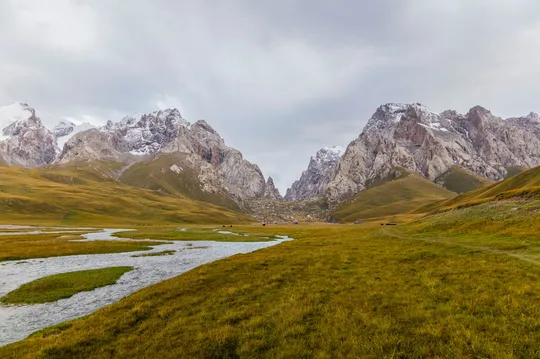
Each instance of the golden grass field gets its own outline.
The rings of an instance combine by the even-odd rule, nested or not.
[[[337,225],[323,224],[258,227],[244,226],[237,230],[290,234],[296,240],[247,254],[235,256],[199,267],[185,274],[149,287],[87,317],[45,330],[23,341],[0,348],[0,357],[11,358],[270,358],[408,357],[412,358],[485,357],[495,358],[534,357],[538,355],[540,334],[540,266],[512,254],[516,249],[498,246],[490,236],[477,235],[467,243],[462,243],[463,236],[474,234],[474,228],[466,229],[455,238],[442,231],[425,238],[417,233],[420,222],[388,227],[374,222],[361,225]],[[523,237],[505,236],[507,242],[522,243]]]
[[[82,224],[102,227],[120,225],[138,226],[147,224],[194,223],[248,223],[254,221],[248,215],[211,204],[169,194],[162,191],[133,187],[113,180],[108,171],[116,164],[91,163],[76,166],[27,169],[0,165],[0,223],[20,224],[62,225],[69,226]]]
[[[492,201],[500,201],[519,198],[527,199],[540,197],[540,167],[536,167],[520,173],[501,182],[497,182],[477,190],[465,193],[450,199],[430,203],[415,210],[416,213],[441,212],[469,207]]]

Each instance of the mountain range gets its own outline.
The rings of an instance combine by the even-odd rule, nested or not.
[[[88,123],[76,125],[68,121],[62,121],[52,129],[45,127],[34,110],[26,104],[14,104],[0,108],[0,161],[6,164],[29,168],[51,165],[59,166],[74,163],[103,161],[123,164],[118,167],[117,180],[167,192],[182,192],[186,196],[208,195],[198,196],[222,204],[230,200],[240,204],[248,198],[262,198],[281,199],[272,178],[265,179],[259,167],[244,159],[240,151],[227,146],[218,133],[207,123],[201,120],[192,124],[183,118],[176,108],[134,116],[127,116],[114,124],[111,120],[104,126],[98,127]]]
[[[503,119],[480,106],[473,107],[464,115],[450,109],[437,114],[421,104],[402,104],[390,103],[380,106],[368,121],[361,134],[344,149],[338,146],[321,148],[310,160],[307,168],[282,197],[271,178],[265,178],[260,168],[245,159],[240,151],[226,145],[224,140],[206,121],[188,122],[176,108],[125,117],[117,122],[110,121],[104,126],[96,126],[89,123],[77,124],[64,120],[52,128],[45,127],[34,109],[22,102],[0,107],[0,164],[30,168],[47,166],[60,167],[83,163],[114,163],[114,180],[130,185],[196,199],[236,209],[249,209],[247,202],[258,199],[279,200],[312,204],[320,200],[321,207],[333,208],[359,193],[393,176],[397,179],[404,173],[421,177],[454,193],[466,192],[505,178],[520,171],[540,164],[540,115],[532,112],[527,116]],[[269,208],[269,203],[265,202],[258,207]]]
[[[420,104],[399,104],[389,103],[379,107],[370,119],[358,138],[351,142],[339,160],[319,161],[320,153],[310,160],[309,167],[287,193],[286,199],[307,198],[323,195],[330,203],[337,204],[387,177],[397,167],[421,176],[446,188],[459,192],[447,179],[459,177],[465,184],[482,185],[491,181],[499,181],[522,169],[540,165],[540,116],[535,112],[524,117],[503,119],[494,115],[488,110],[479,106],[473,107],[464,115],[452,110],[436,113]]]

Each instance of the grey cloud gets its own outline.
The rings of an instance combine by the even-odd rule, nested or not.
[[[133,0],[128,3],[103,0],[50,0],[10,0],[0,3],[0,104],[12,101],[27,101],[50,122],[62,117],[107,119],[118,120],[124,114],[149,111],[165,106],[181,106],[184,116],[193,121],[204,117],[232,145],[240,149],[248,159],[259,164],[264,173],[273,176],[282,192],[305,169],[310,156],[323,145],[346,145],[357,136],[376,107],[385,102],[422,102],[438,112],[451,107],[463,112],[478,103],[503,116],[521,115],[538,109],[540,69],[540,2],[533,0],[431,0],[341,1],[307,0],[254,2],[249,0],[211,1]]]

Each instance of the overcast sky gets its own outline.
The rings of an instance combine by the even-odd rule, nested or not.
[[[0,0],[0,106],[15,101],[28,102],[48,124],[64,118],[101,123],[120,120],[125,114],[149,112],[162,108],[177,107],[190,122],[205,118],[224,138],[227,144],[241,150],[247,159],[259,165],[265,175],[271,175],[282,192],[300,175],[317,148],[336,144],[344,146],[357,137],[370,116],[380,104],[391,102],[421,102],[436,112],[451,108],[464,112],[478,103],[503,118],[540,110],[540,0],[341,0],[274,0],[270,1],[236,0]]]

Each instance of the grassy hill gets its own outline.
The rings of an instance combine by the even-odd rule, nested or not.
[[[452,166],[451,168],[436,178],[434,182],[442,187],[459,194],[471,191],[493,184],[494,182],[488,179],[481,177],[458,166]]]
[[[540,196],[540,167],[536,167],[509,178],[505,180],[474,191],[465,193],[453,198],[429,204],[418,209],[417,212],[421,212],[446,211],[454,209],[478,205],[490,201],[511,199],[524,198],[535,198]]]
[[[509,166],[505,167],[507,171],[507,175],[506,178],[508,178],[519,174],[528,170],[528,168],[520,166]]]
[[[105,225],[113,223],[138,224],[175,222],[190,223],[239,223],[253,220],[248,216],[223,207],[186,198],[182,198],[160,191],[139,188],[117,182],[114,178],[121,164],[109,163],[91,163],[63,167],[53,166],[37,169],[25,169],[17,167],[0,166],[0,222],[7,223],[56,224],[82,224]]]
[[[196,173],[186,159],[186,154],[180,153],[163,155],[147,161],[137,163],[131,166],[124,171],[118,179],[122,182],[134,186],[155,190],[159,190],[169,194],[181,197],[186,197],[197,200],[214,204],[235,210],[239,210],[238,205],[230,197],[227,192],[209,193],[201,190],[199,181]],[[180,169],[179,173],[170,169],[174,164]]]
[[[416,208],[432,202],[453,197],[455,193],[441,187],[420,176],[406,172],[400,171],[401,177],[391,180],[378,181],[376,185],[358,193],[353,197],[339,205],[330,215],[341,222],[352,222],[359,219],[365,219],[393,215],[410,211]]]

